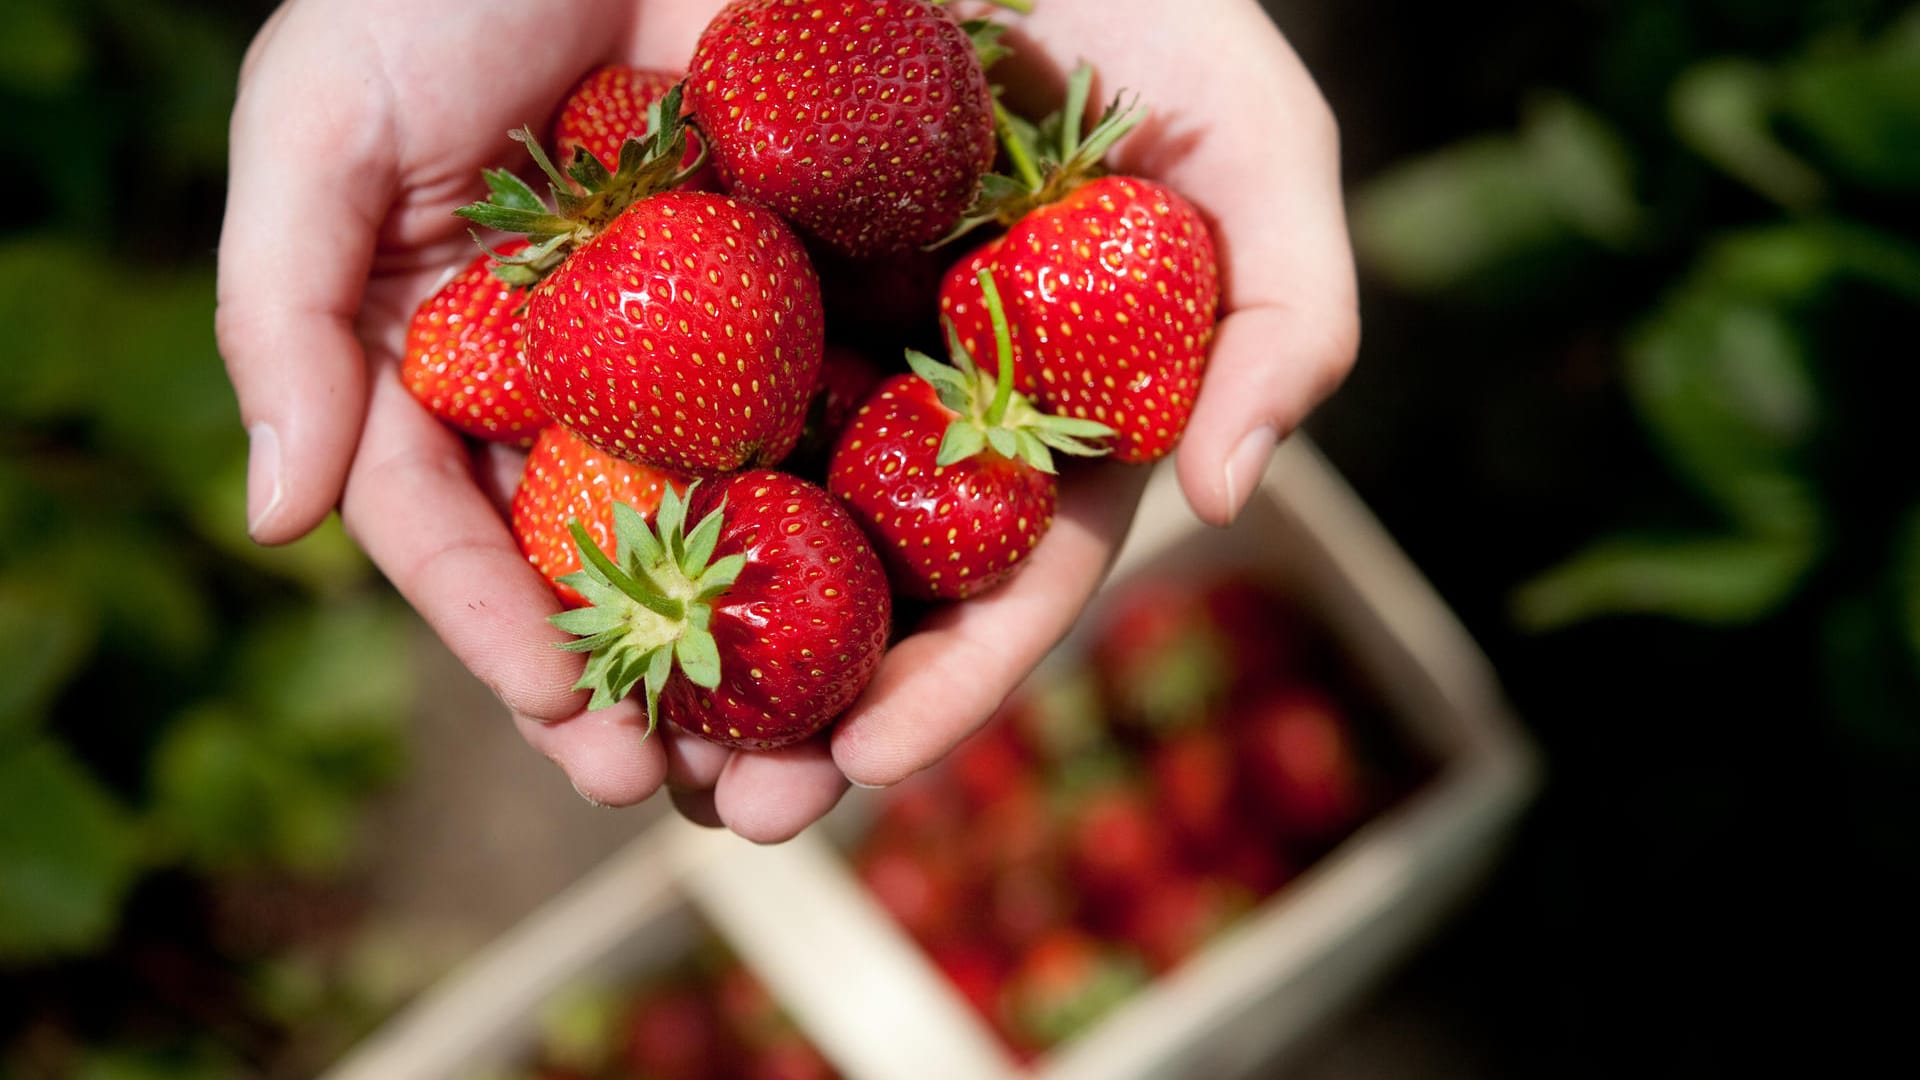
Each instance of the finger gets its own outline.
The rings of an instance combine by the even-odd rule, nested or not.
[[[467,451],[457,436],[416,405],[388,362],[377,367],[365,431],[345,492],[342,515],[350,533],[466,667],[515,712],[537,721],[561,721],[580,714],[587,696],[570,688],[580,676],[583,660],[554,646],[570,638],[545,620],[561,608],[548,583],[525,561],[504,522],[475,484]]]
[[[341,78],[336,68],[270,55],[301,38],[316,5],[279,16],[240,89],[232,117],[229,190],[220,243],[216,321],[217,339],[251,439],[248,486],[249,531],[262,543],[281,543],[303,534],[326,516],[339,500],[367,402],[366,372],[354,324],[382,216],[397,186],[393,152],[382,136],[385,99],[355,82],[353,93],[325,92]]]
[[[872,684],[835,729],[831,745],[835,761],[850,780],[869,787],[893,784],[937,761],[984,722],[1070,628],[1082,607],[1101,582],[1130,521],[1149,470],[1106,464],[1081,471],[1062,483],[1061,505],[1053,525],[1015,577],[982,596],[941,608],[920,629],[891,648]]]
[[[780,843],[793,837],[831,810],[848,786],[825,741],[817,738],[775,750],[733,753],[713,790],[714,806],[720,818],[731,831],[753,842],[763,844]]]
[[[529,745],[559,766],[582,797],[599,806],[620,807],[635,805],[655,795],[667,775],[665,756],[659,741],[646,737],[644,708],[630,700],[596,712],[584,712],[553,723],[515,714],[515,724]]]
[[[663,723],[660,730],[664,737],[668,766],[667,783],[676,789],[711,790],[734,752],[729,748],[694,735],[686,734]]]
[[[701,789],[671,788],[670,795],[672,806],[689,822],[705,828],[723,828],[725,824],[715,807],[714,792],[709,788]]]

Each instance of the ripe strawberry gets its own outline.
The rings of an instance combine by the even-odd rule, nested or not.
[[[911,845],[897,843],[868,848],[856,861],[856,873],[880,905],[916,940],[926,944],[949,940],[965,925],[976,899],[967,888],[964,868],[956,849],[929,844]]]
[[[1158,881],[1174,870],[1179,858],[1178,845],[1145,785],[1127,779],[1102,785],[1085,795],[1070,815],[1066,844],[1071,874],[1098,914],[1124,910],[1136,897],[1155,888]]]
[[[900,251],[934,241],[947,232],[971,204],[995,156],[993,101],[970,31],[933,0],[733,0],[705,27],[689,66],[688,98],[711,145],[713,160],[729,190],[767,204],[837,251],[858,256]]]
[[[576,155],[571,172],[560,174],[527,131],[516,133],[548,176],[555,213],[522,182],[502,169],[486,173],[492,197],[459,212],[483,226],[524,233],[534,242],[494,271],[506,280],[537,280],[528,305],[527,362],[530,379],[550,415],[602,450],[656,467],[699,476],[776,463],[790,451],[799,435],[820,362],[823,324],[817,281],[797,238],[774,214],[756,205],[707,193],[671,189],[689,177],[681,162],[687,141],[676,89],[650,107],[650,135],[625,144],[619,170],[611,175],[593,155]]]
[[[1015,1037],[1032,1048],[1049,1047],[1086,1028],[1147,983],[1147,973],[1141,958],[1130,949],[1104,943],[1077,929],[1063,928],[1046,936],[1023,956],[1005,989],[1006,1011]]]
[[[653,528],[630,506],[614,504],[617,556],[610,558],[576,521],[571,528],[586,567],[563,580],[594,605],[558,614],[550,621],[580,638],[561,647],[590,654],[579,688],[594,690],[590,708],[605,707],[644,684],[650,726],[660,714],[690,733],[727,745],[755,750],[781,746],[812,735],[836,719],[869,682],[885,650],[891,602],[879,561],[846,511],[824,491],[791,475],[756,469],[695,485],[684,500],[670,488],[663,495]]]
[[[687,482],[670,474],[607,455],[557,424],[544,429],[528,457],[522,479],[511,500],[510,517],[515,538],[533,566],[552,582],[559,597],[570,607],[580,607],[588,601],[560,579],[583,569],[578,547],[569,530],[569,522],[577,518],[593,541],[604,549],[614,544],[613,506],[617,503],[632,507],[644,518],[651,518],[669,485],[684,491]]]
[[[1089,650],[1089,664],[1112,716],[1118,725],[1164,737],[1205,722],[1227,698],[1232,687],[1231,653],[1235,645],[1217,631],[1194,584],[1173,578],[1148,576],[1130,582],[1112,597],[1103,613]]]
[[[1209,724],[1181,732],[1152,749],[1149,764],[1153,777],[1156,799],[1182,845],[1190,851],[1213,852],[1225,848],[1238,823],[1233,804],[1235,765],[1233,747],[1224,733]]]
[[[482,254],[419,305],[408,326],[401,369],[402,379],[414,396],[436,416],[466,434],[488,440],[525,444],[551,422],[528,383],[525,364],[526,291],[495,278],[489,271],[493,260]],[[526,246],[518,241],[502,251],[510,254]]]
[[[1098,423],[1041,414],[1011,388],[1011,375],[992,381],[975,368],[967,352],[954,343],[955,369],[909,349],[906,357],[915,374],[888,378],[849,423],[829,463],[828,488],[849,506],[877,545],[897,591],[920,599],[960,599],[983,592],[1009,577],[1051,524],[1058,493],[1049,448],[1080,456],[1103,452],[1083,441],[1111,433]],[[987,308],[998,317],[999,303],[990,276],[983,280]],[[995,324],[1004,356],[1007,326],[1001,317]]]
[[[1244,786],[1251,800],[1278,834],[1311,845],[1334,841],[1358,824],[1368,806],[1368,785],[1342,709],[1330,696],[1315,688],[1299,685],[1278,689],[1251,706],[1235,733]]]
[[[711,1001],[696,986],[671,984],[644,993],[635,1003],[627,1022],[624,1059],[628,1067],[639,1075],[670,1080],[701,1080],[728,1075],[731,1046]]]
[[[1140,895],[1125,917],[1120,938],[1138,949],[1156,972],[1167,972],[1196,951],[1254,905],[1251,895],[1231,882],[1188,874],[1176,874],[1160,882],[1156,888]]]
[[[594,155],[609,172],[617,170],[622,148],[629,139],[647,136],[649,108],[681,84],[681,74],[615,63],[601,66],[588,73],[571,89],[557,111],[551,137],[559,161],[565,168],[580,148]],[[681,186],[696,190],[716,190],[711,168],[701,168]],[[704,147],[690,143],[682,159],[683,168],[699,166]]]
[[[960,940],[929,948],[929,958],[968,1003],[984,1018],[997,1022],[1001,995],[1012,965],[999,951],[980,941]]]
[[[1140,111],[1111,108],[1083,142],[1078,131],[1092,74],[1085,65],[1072,75],[1066,109],[1042,130],[1061,139],[1051,154],[1033,145],[1033,130],[1015,122],[1005,127],[1011,158],[1021,169],[1021,179],[989,182],[986,197],[961,227],[998,219],[1009,229],[955,264],[943,282],[940,305],[969,349],[984,338],[989,326],[976,276],[986,268],[1008,284],[1018,388],[1056,414],[1095,419],[1119,430],[1113,448],[1115,460],[1147,463],[1170,452],[1184,430],[1198,391],[1213,337],[1220,287],[1213,242],[1205,222],[1191,204],[1164,185],[1140,178],[1096,175],[1104,152],[1140,119]]]

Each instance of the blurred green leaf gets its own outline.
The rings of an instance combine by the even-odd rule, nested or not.
[[[1545,186],[1560,209],[1563,219],[1591,240],[1614,249],[1628,249],[1638,240],[1643,229],[1643,211],[1633,195],[1633,161],[1628,147],[1604,118],[1573,99],[1553,94],[1531,100],[1519,135]]]
[[[1808,209],[1826,198],[1826,183],[1816,170],[1780,143],[1771,128],[1771,116],[1779,91],[1778,77],[1771,69],[1746,58],[1729,58],[1706,61],[1683,73],[1672,88],[1669,107],[1673,126],[1681,141],[1725,172],[1776,203],[1792,209]]]
[[[1840,279],[1850,278],[1920,303],[1920,249],[1881,229],[1847,221],[1816,219],[1749,228],[1715,239],[1700,257],[1693,278],[1713,291],[1777,305],[1802,305]]]
[[[63,600],[56,585],[11,577],[0,580],[0,742],[15,737],[41,716],[87,658],[96,631],[89,613]]]
[[[102,0],[103,21],[129,55],[134,74],[146,92],[145,140],[150,154],[177,172],[218,173],[224,169],[227,130],[244,39],[235,32],[246,24],[213,12],[182,4],[155,4],[147,0]]]
[[[1368,265],[1401,287],[1418,292],[1461,288],[1516,259],[1565,240],[1570,231],[1553,194],[1534,173],[1526,152],[1509,137],[1489,136],[1466,141],[1388,171],[1358,192],[1352,201],[1355,244]]]
[[[1417,291],[1454,290],[1479,286],[1499,278],[1524,282],[1533,263],[1585,242],[1622,249],[1637,241],[1642,214],[1632,192],[1631,159],[1623,143],[1602,118],[1571,99],[1540,95],[1529,104],[1517,135],[1485,136],[1460,143],[1390,170],[1357,193],[1353,201],[1353,231],[1357,247],[1368,264],[1401,287]]]
[[[1785,117],[1807,136],[1819,154],[1845,177],[1869,187],[1897,191],[1920,190],[1920,10],[1915,10],[1870,45],[1818,50],[1783,71],[1781,101]]]
[[[1791,596],[1812,563],[1816,552],[1809,543],[1786,538],[1647,537],[1604,539],[1528,582],[1516,592],[1513,602],[1514,618],[1525,628],[1537,631],[1551,630],[1598,616],[1633,614],[1657,615],[1715,624],[1745,624],[1772,613]]]
[[[169,730],[155,754],[152,769],[153,811],[165,832],[191,862],[212,868],[268,864],[304,873],[323,873],[339,866],[352,851],[361,799],[398,772],[405,754],[402,722],[411,694],[406,658],[406,622],[389,603],[365,602],[291,613],[255,628],[235,656],[235,695],[230,703],[194,708]]]
[[[246,1074],[236,1063],[225,1060],[203,1047],[172,1049],[106,1048],[90,1050],[80,1064],[74,1080],[234,1080]]]
[[[1820,404],[1800,333],[1775,309],[1707,288],[1682,286],[1631,340],[1626,355],[1628,386],[1642,419],[1670,462],[1749,533],[1807,539],[1819,532],[1821,513],[1803,460],[1820,418]]]
[[[244,451],[235,453],[222,469],[205,477],[190,508],[197,533],[227,555],[279,577],[298,583],[317,594],[337,593],[367,580],[371,575],[371,564],[348,536],[337,515],[330,515],[318,528],[296,542],[268,547],[254,542],[246,531],[246,457]]]
[[[73,84],[89,64],[90,44],[70,5],[53,0],[11,0],[5,18],[5,33],[0,34],[0,89],[41,96],[57,93]]]
[[[0,745],[0,959],[31,959],[52,954],[83,951],[102,944],[114,928],[120,903],[137,870],[135,835],[126,813],[64,749],[46,738],[13,738]]]

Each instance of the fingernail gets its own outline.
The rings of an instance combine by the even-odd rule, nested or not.
[[[853,787],[865,790],[881,790],[888,786],[884,784],[869,784],[858,781],[848,777],[848,781]]]
[[[262,421],[248,428],[250,443],[247,482],[248,532],[256,535],[259,528],[273,516],[281,504],[283,493],[280,446],[276,430]]]
[[[1229,521],[1237,516],[1263,473],[1277,443],[1277,432],[1271,424],[1262,424],[1244,436],[1229,456],[1224,472],[1223,482]]]
[[[591,806],[601,809],[609,809],[609,804],[599,801],[582,789],[578,782],[569,777],[569,781],[578,795]]]

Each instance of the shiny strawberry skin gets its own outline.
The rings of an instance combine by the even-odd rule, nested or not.
[[[873,541],[898,592],[923,599],[961,599],[985,591],[1009,577],[1051,524],[1057,501],[1056,478],[988,449],[948,466],[937,465],[937,453],[946,428],[956,415],[942,404],[932,386],[914,374],[887,378],[849,422],[829,464],[828,489],[846,504]]]
[[[525,445],[551,422],[528,383],[525,361],[527,291],[503,283],[491,275],[492,258],[484,254],[476,258],[419,306],[408,325],[401,369],[402,380],[417,399],[438,418],[466,434],[490,440]],[[522,240],[501,246],[504,255],[526,246]]]
[[[603,450],[651,466],[697,476],[777,463],[788,454],[800,434],[821,361],[823,324],[817,278],[797,238],[773,213],[751,203],[709,193],[670,191],[635,202],[535,287],[529,305],[528,372],[543,404],[555,419]]]
[[[689,67],[687,97],[712,145],[712,157],[728,189],[774,208],[838,252],[858,256],[903,251],[941,238],[969,206],[995,155],[991,94],[972,42],[953,16],[930,0],[734,0],[705,28]]]
[[[1036,398],[1049,412],[1102,421],[1120,432],[1110,443],[1113,459],[1141,464],[1169,453],[1184,430],[1200,386],[1214,332],[1220,289],[1214,244],[1204,220],[1189,202],[1163,185],[1137,178],[1110,176],[1084,183],[1060,200],[1028,212],[1005,235],[987,243],[953,265],[943,281],[939,306],[984,368],[995,369],[991,330],[975,277],[982,267],[990,268],[1000,285],[1012,328],[1017,389]]]
[[[601,66],[588,73],[569,92],[555,116],[549,145],[554,146],[556,159],[564,167],[569,166],[576,151],[582,148],[595,155],[609,171],[616,171],[621,150],[627,139],[646,135],[649,107],[683,79],[678,73],[614,63]],[[683,189],[715,191],[718,183],[710,168],[703,168],[683,185]],[[698,158],[698,142],[690,142],[682,165]]]
[[[660,713],[683,730],[729,746],[766,750],[804,739],[830,724],[851,704],[871,678],[885,652],[892,602],[880,560],[848,513],[822,489],[793,476],[756,469],[702,484],[692,492],[688,518],[695,522],[724,501],[723,525],[713,558],[743,554],[747,562],[730,588],[713,601],[710,625],[721,659],[721,682],[713,691],[701,689],[677,671],[660,694]]]
[[[511,529],[531,564],[550,581],[561,600],[571,608],[585,604],[584,598],[557,579],[582,568],[579,550],[568,529],[568,520],[577,518],[603,550],[613,550],[612,505],[617,501],[631,505],[650,521],[668,484],[684,491],[687,482],[671,474],[622,460],[599,450],[556,424],[542,431],[528,457],[522,477],[510,503]]]

